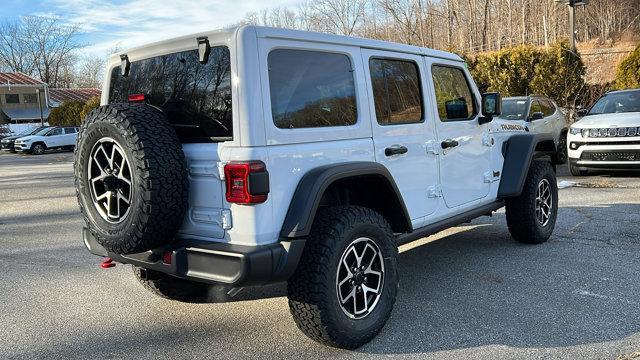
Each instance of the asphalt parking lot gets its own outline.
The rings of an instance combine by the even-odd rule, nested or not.
[[[259,293],[249,288],[244,295],[245,299],[262,295],[264,299],[220,304],[184,304],[157,298],[143,289],[132,276],[130,267],[119,265],[106,271],[98,266],[100,260],[86,252],[81,239],[82,220],[77,207],[73,186],[72,153],[57,153],[40,156],[0,154],[0,358],[194,358],[271,358],[292,359],[315,358],[421,358],[454,359],[599,358],[634,357],[640,346],[640,179],[636,173],[571,179],[562,168],[560,180],[577,182],[560,191],[560,213],[555,233],[548,243],[538,246],[520,245],[509,238],[503,212],[402,247],[400,256],[401,288],[391,320],[375,340],[357,351],[333,350],[308,340],[297,329],[290,316],[281,285]]]

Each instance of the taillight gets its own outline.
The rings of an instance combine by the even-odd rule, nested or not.
[[[224,170],[226,182],[226,199],[229,203],[244,204],[253,204],[262,203],[267,200],[269,189],[269,176],[264,163],[260,161],[251,161],[249,162],[232,162],[225,165]]]
[[[145,100],[145,94],[131,94],[129,95],[128,96],[128,101],[131,102],[144,102]]]

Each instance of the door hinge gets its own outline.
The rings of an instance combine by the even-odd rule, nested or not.
[[[485,134],[482,140],[483,147],[484,146],[490,147],[494,145],[494,138],[489,134]]]
[[[436,141],[432,140],[426,142],[426,148],[427,154],[439,155],[439,143]]]
[[[484,182],[487,183],[491,183],[499,180],[500,176],[500,172],[496,172],[490,171],[484,173]]]
[[[436,185],[428,188],[428,197],[431,198],[437,198],[442,197],[442,190],[440,185]]]

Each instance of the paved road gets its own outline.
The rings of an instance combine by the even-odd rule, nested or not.
[[[377,339],[355,352],[326,348],[306,339],[293,325],[281,285],[268,290],[266,299],[220,304],[191,305],[168,301],[153,296],[136,283],[127,265],[105,270],[98,268],[98,260],[83,249],[80,233],[82,224],[74,197],[71,156],[68,152],[38,156],[0,155],[0,358],[214,358],[218,359],[259,358],[380,358],[387,357],[433,359],[613,358],[640,350],[640,178],[631,176],[579,178],[580,186],[561,190],[560,218],[553,238],[542,246],[523,246],[510,240],[502,212],[400,249],[401,290],[391,319]],[[244,297],[257,295],[251,289]]]

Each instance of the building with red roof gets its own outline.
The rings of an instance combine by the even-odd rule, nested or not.
[[[100,97],[102,90],[95,88],[49,88],[47,84],[39,80],[19,72],[0,72],[0,122],[9,122],[13,124],[26,123],[44,123],[48,117],[51,109],[59,106],[65,102],[72,101],[86,102],[93,97]]]

